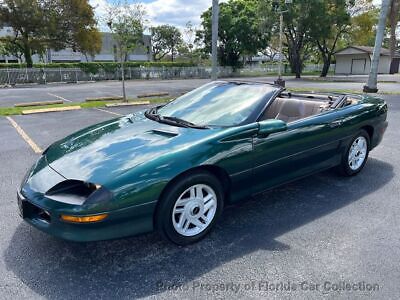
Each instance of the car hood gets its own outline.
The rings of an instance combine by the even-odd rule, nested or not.
[[[50,167],[65,178],[83,180],[100,184],[104,184],[109,180],[130,170],[136,166],[158,158],[164,155],[187,148],[210,134],[211,129],[198,129],[178,127],[160,123],[147,119],[142,112],[133,115],[105,122],[86,128],[59,141],[50,146],[45,152],[46,160]]]

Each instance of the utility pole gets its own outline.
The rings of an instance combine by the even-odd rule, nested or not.
[[[218,74],[218,50],[217,46],[218,36],[218,29],[219,9],[219,5],[218,0],[213,0],[212,3],[212,73],[211,77],[212,81],[217,80]]]
[[[279,26],[279,57],[278,74],[278,78],[274,83],[283,87],[285,87],[285,82],[282,78],[282,62],[283,42],[283,14],[287,12],[289,10],[284,10],[280,7],[280,3],[278,0],[274,0],[272,4],[274,9],[278,12],[280,17],[279,18],[280,23]],[[294,1],[290,0],[285,0],[285,4],[290,4]]]
[[[275,84],[285,87],[285,82],[282,78],[282,59],[283,41],[283,13],[284,12],[280,11],[280,26],[279,45],[279,59],[278,74],[278,78],[275,82]]]
[[[364,86],[363,91],[367,93],[375,93],[378,91],[377,84],[377,79],[379,62],[382,45],[386,25],[386,21],[389,9],[390,1],[392,0],[382,0],[382,4],[380,14],[376,36],[375,43],[368,80],[367,85]]]

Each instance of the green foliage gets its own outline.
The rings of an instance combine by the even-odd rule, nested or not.
[[[94,11],[88,0],[52,0],[52,3],[55,3],[53,8],[49,12],[52,23],[48,26],[56,26],[48,31],[49,38],[54,41],[52,47],[54,49],[59,50],[68,47],[86,54],[94,55],[100,52],[102,40],[101,35],[97,28],[97,20],[96,22]]]
[[[128,54],[140,44],[141,44],[143,38],[144,24],[144,19],[145,11],[142,5],[136,3],[131,5],[126,2],[123,5],[119,4],[109,5],[107,8],[107,24],[117,45],[118,54],[120,61],[126,61]]]
[[[333,56],[337,48],[339,40],[349,28],[351,20],[350,13],[350,9],[354,5],[347,0],[337,0],[333,1],[329,0],[324,0],[318,2],[315,6],[321,13],[315,18],[315,24],[319,24],[310,28],[310,37],[315,43],[323,61],[324,66],[320,76],[325,77],[328,73]]]
[[[260,0],[232,0],[220,4],[219,25],[219,36],[218,57],[220,65],[237,67],[241,65],[241,55],[255,55],[260,50],[265,48],[270,38],[270,30],[263,28],[263,24],[265,25],[258,12]],[[211,28],[212,22],[212,10],[210,8],[201,15],[203,29],[197,32],[197,41],[202,42],[204,46],[205,53],[211,53],[211,48],[212,32]]]
[[[161,26],[152,27],[150,28],[152,37],[152,51],[154,60],[160,60],[168,54],[172,55],[171,56],[171,60],[173,61],[175,55],[179,48],[181,48],[184,43],[183,42],[182,35],[178,28],[174,26],[168,25],[159,25]]]
[[[28,67],[32,67],[32,55],[35,54],[43,55],[47,48],[58,50],[69,47],[84,52],[95,53],[100,50],[99,45],[101,40],[97,28],[97,23],[94,17],[93,9],[86,0],[4,0],[0,8],[0,24],[6,24],[12,27],[14,32],[12,36],[2,38],[2,42],[8,44],[7,48],[8,52],[18,57],[24,56]],[[91,43],[84,43],[87,39]]]
[[[272,28],[274,33],[277,34],[279,26],[279,11],[284,11],[283,16],[284,26],[283,30],[285,35],[284,44],[286,50],[286,54],[292,71],[297,77],[301,76],[304,64],[311,56],[315,56],[315,51],[316,45],[327,67],[323,69],[325,74],[328,72],[331,58],[337,46],[339,37],[342,36],[350,21],[350,15],[348,8],[353,5],[354,0],[310,0],[294,1],[290,4],[285,4],[285,0],[266,0],[261,2],[259,10],[264,16],[265,20],[272,20],[273,24]],[[272,10],[273,3],[277,3],[276,11]]]
[[[351,27],[348,34],[346,35],[345,40],[346,44],[349,45],[374,46],[376,32],[375,27],[378,22],[379,14],[379,9],[374,9],[362,13],[353,17],[351,21]]]
[[[88,73],[96,74],[102,71],[110,72],[114,72],[119,69],[120,69],[121,65],[120,63],[110,62],[89,62],[87,63],[62,63],[40,64],[34,64],[33,67],[38,68],[79,68]],[[124,66],[133,68],[146,67],[164,67],[168,68],[175,67],[192,67],[196,65],[194,63],[186,62],[125,62]],[[0,69],[6,69],[4,68],[14,69],[12,68],[19,69],[28,67],[26,64],[11,63],[0,63]]]
[[[319,26],[320,24],[314,20],[319,18],[321,14],[325,14],[319,0],[306,0],[302,1],[293,2],[293,4],[288,5],[288,12],[284,14],[284,19],[285,27],[284,31],[286,38],[286,42],[288,54],[288,58],[292,72],[299,78],[302,72],[305,60],[306,60],[313,46],[312,44],[312,40],[309,34],[315,26]]]

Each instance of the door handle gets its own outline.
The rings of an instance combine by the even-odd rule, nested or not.
[[[339,121],[334,121],[329,124],[330,127],[333,128],[341,126],[343,123],[343,121],[341,120],[337,120]]]

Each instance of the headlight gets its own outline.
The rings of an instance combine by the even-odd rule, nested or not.
[[[110,193],[107,191],[100,185],[92,183],[89,183],[77,180],[66,180],[56,185],[46,192],[46,197],[53,200],[60,202],[76,205],[80,205],[85,204],[89,202],[93,203],[97,203],[99,199],[93,199],[98,197],[103,200],[106,196],[102,195],[105,191],[108,199]],[[104,191],[102,193],[99,192]]]

